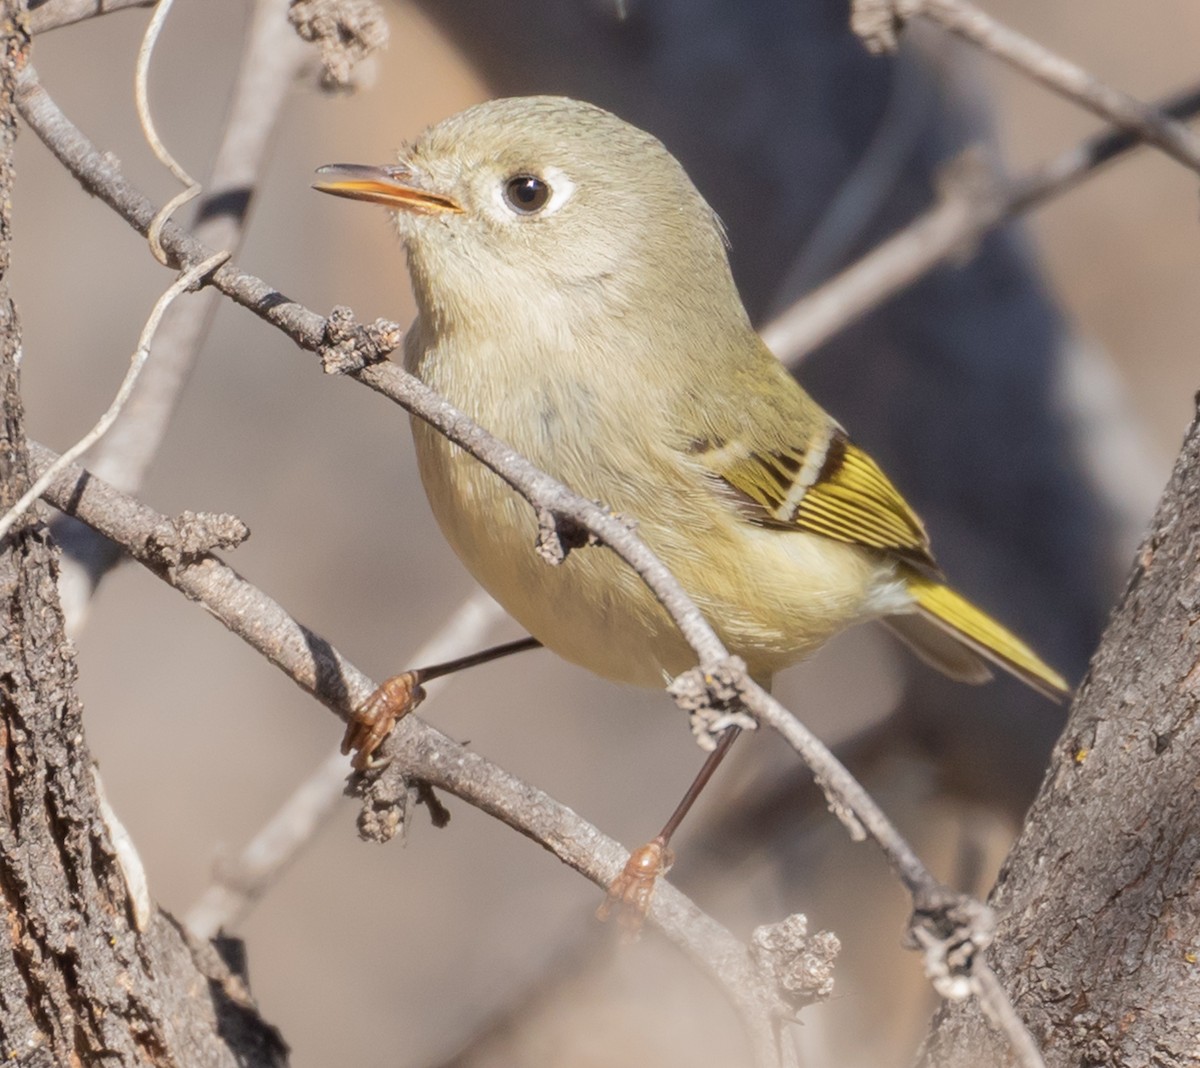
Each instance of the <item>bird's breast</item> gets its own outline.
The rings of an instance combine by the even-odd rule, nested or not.
[[[670,412],[626,391],[638,388],[610,369],[606,381],[597,381],[560,366],[552,376],[536,361],[519,368],[519,361],[487,344],[473,354],[426,349],[410,359],[410,367],[433,388],[535,464],[582,496],[601,502],[636,525],[637,532],[691,594],[726,643],[762,677],[803,656],[840,628],[863,617],[867,595],[886,569],[874,555],[815,535],[769,530],[749,524],[712,488],[703,472],[670,446]],[[561,656],[606,677],[651,687],[695,664],[694,655],[641,579],[613,553],[603,548],[575,549],[557,566],[548,565],[535,550],[537,533],[533,509],[501,479],[418,418],[412,423],[421,477],[435,517],[452,548],[475,577],[528,631]]]

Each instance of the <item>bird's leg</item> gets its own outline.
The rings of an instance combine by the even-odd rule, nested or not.
[[[648,842],[632,852],[623,870],[609,886],[605,900],[597,910],[597,917],[604,922],[617,909],[619,923],[627,937],[636,938],[647,915],[656,880],[670,869],[675,856],[669,846],[670,840],[740,733],[741,728],[735,725],[726,728],[661,831]]]
[[[414,669],[389,677],[361,704],[351,713],[341,747],[342,754],[354,753],[351,765],[360,773],[376,766],[372,758],[374,753],[391,732],[397,722],[416,708],[425,697],[423,684],[448,674],[540,646],[538,639],[527,637],[435,665]]]

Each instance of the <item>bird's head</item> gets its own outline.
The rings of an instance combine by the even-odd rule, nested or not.
[[[383,166],[335,165],[321,168],[315,188],[336,195],[382,204],[394,211],[397,227],[408,252],[421,313],[445,323],[462,316],[491,318],[494,326],[552,318],[568,322],[578,316],[624,315],[642,308],[668,317],[671,309],[711,310],[714,301],[738,301],[729,272],[721,225],[671,153],[654,137],[595,106],[560,97],[506,98],[482,104],[433,126],[403,150],[397,163]]]

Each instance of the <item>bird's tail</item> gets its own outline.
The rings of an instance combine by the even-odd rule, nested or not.
[[[888,616],[885,622],[923,658],[952,677],[971,682],[981,682],[991,675],[981,657],[999,666],[1052,700],[1061,701],[1070,694],[1070,688],[1063,677],[1048,665],[1024,642],[942,582],[906,568],[904,578],[916,605],[915,614]]]

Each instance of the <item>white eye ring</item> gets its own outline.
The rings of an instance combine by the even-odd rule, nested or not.
[[[547,167],[537,174],[531,170],[508,175],[494,189],[494,200],[508,218],[527,219],[541,218],[555,213],[570,199],[575,189],[575,183],[558,167]],[[513,185],[520,181],[538,184],[548,192],[548,198],[538,205],[531,200],[529,207],[523,206],[519,199],[513,200]]]

